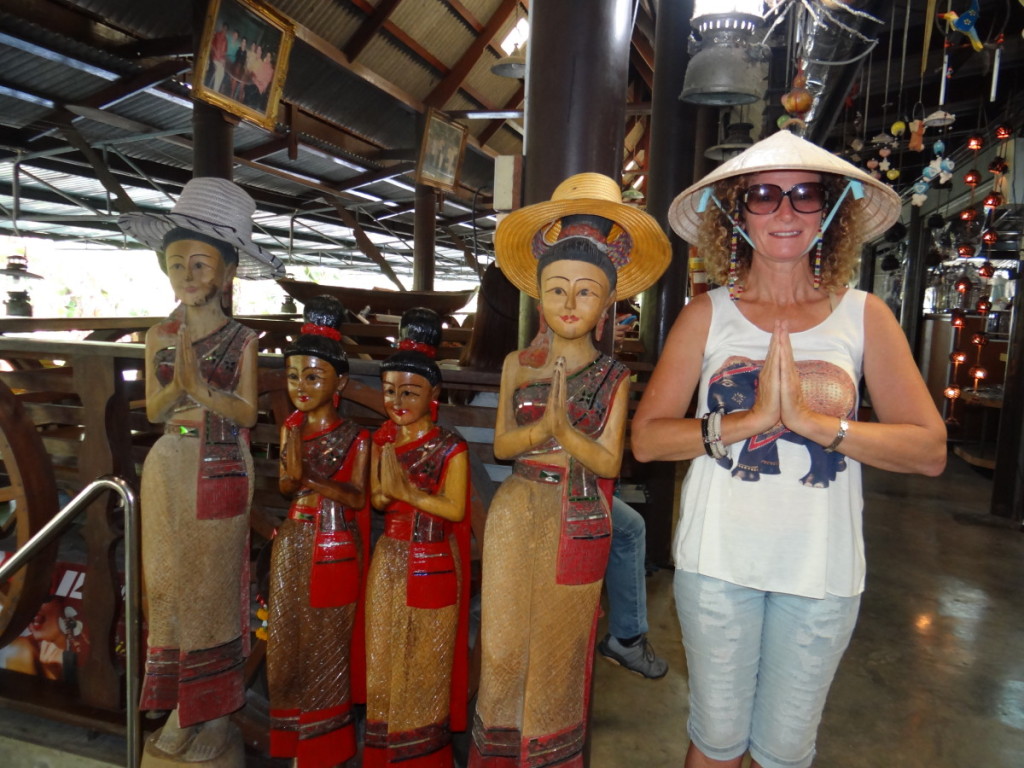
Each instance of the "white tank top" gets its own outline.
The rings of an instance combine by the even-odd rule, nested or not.
[[[693,460],[682,488],[680,519],[673,550],[677,567],[757,589],[820,598],[827,594],[851,597],[864,591],[865,564],[862,528],[861,464],[781,428],[730,446],[731,467],[724,466],[704,454]],[[822,324],[790,336],[805,398],[815,411],[854,419],[857,412],[857,388],[862,374],[865,292],[849,289]],[[772,336],[745,319],[724,287],[711,291],[712,315],[701,373],[697,416],[707,413],[710,404],[723,406],[727,412],[750,409],[754,401],[756,380]]]

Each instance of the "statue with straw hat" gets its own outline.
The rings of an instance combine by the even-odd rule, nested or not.
[[[483,553],[482,673],[470,757],[470,766],[581,766],[587,716],[585,709],[593,649],[592,632],[610,544],[610,493],[621,464],[629,389],[629,371],[625,366],[595,349],[593,337],[618,296],[632,296],[654,283],[668,265],[671,253],[667,237],[653,217],[623,202],[616,181],[597,173],[582,173],[562,181],[550,200],[513,211],[498,226],[494,242],[500,268],[519,289],[540,300],[543,345],[508,355],[503,368],[494,445],[496,457],[515,460],[513,474],[501,484],[491,504]]]
[[[234,277],[268,277],[283,272],[280,260],[251,241],[253,201],[243,189],[223,178],[195,178],[187,183],[170,213],[127,213],[118,220],[125,232],[157,251],[160,264],[179,303],[167,319],[154,325],[146,335],[146,408],[149,421],[165,423],[165,434],[151,447],[142,472],[142,563],[147,592],[148,643],[141,709],[171,711],[165,726],[147,742],[142,765],[162,766],[184,762],[216,766],[243,766],[244,753],[240,737],[227,718],[244,704],[243,664],[248,651],[248,515],[253,489],[253,463],[249,448],[249,430],[257,420],[257,334],[226,315],[223,307]]]

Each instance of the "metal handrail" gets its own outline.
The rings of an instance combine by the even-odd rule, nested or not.
[[[137,768],[140,754],[141,719],[138,707],[139,693],[138,664],[139,642],[139,535],[136,512],[137,496],[133,488],[122,478],[114,476],[104,476],[90,483],[0,567],[0,585],[10,578],[16,571],[50,543],[66,528],[73,518],[103,490],[112,490],[120,495],[125,513],[124,531],[125,547],[125,590],[126,612],[125,619],[126,662],[127,768]]]

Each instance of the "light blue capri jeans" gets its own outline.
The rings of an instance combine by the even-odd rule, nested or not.
[[[860,596],[817,599],[753,589],[677,569],[674,584],[676,604],[688,666],[690,695],[689,738],[705,756],[717,760],[732,760],[748,751],[763,768],[807,768],[814,760],[816,734],[831,682],[852,634],[860,605]]]

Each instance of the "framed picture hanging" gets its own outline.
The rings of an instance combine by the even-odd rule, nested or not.
[[[270,130],[274,128],[294,34],[292,23],[272,9],[252,0],[210,0],[203,34],[194,67],[193,90],[196,97]]]
[[[454,191],[458,183],[468,130],[465,126],[447,117],[442,113],[431,108],[427,113],[420,146],[415,179],[416,183],[428,185],[450,192]]]

